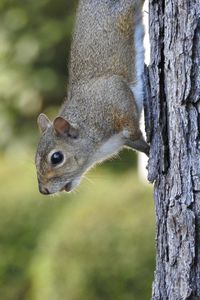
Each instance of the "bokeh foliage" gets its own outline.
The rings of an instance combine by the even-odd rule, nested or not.
[[[68,61],[72,29],[77,1],[61,0],[57,1],[51,0],[0,0],[0,16],[1,20],[0,33],[0,167],[0,299],[5,300],[91,300],[134,300],[145,300],[150,298],[150,293],[154,262],[153,239],[153,213],[151,189],[136,178],[135,171],[135,157],[132,152],[124,152],[120,159],[108,162],[89,175],[89,182],[85,180],[76,193],[49,198],[39,195],[34,165],[34,151],[38,137],[36,118],[41,111],[46,112],[51,117],[55,116],[66,93]]]
[[[72,300],[99,300],[103,299],[118,300],[146,300],[150,298],[152,280],[154,264],[154,238],[153,209],[150,186],[141,184],[132,170],[121,172],[111,172],[108,167],[102,166],[88,175],[89,180],[84,180],[77,192],[69,195],[64,194],[58,197],[46,197],[38,194],[34,172],[34,167],[25,160],[0,159],[1,166],[0,175],[2,185],[0,192],[0,299],[5,300],[59,300],[63,299]]]
[[[1,21],[0,34],[0,128],[3,133],[0,137],[0,148],[9,146],[10,142],[21,137],[30,137],[31,132],[33,137],[36,126],[36,116],[42,110],[51,111],[61,103],[66,93],[67,73],[67,69],[70,46],[71,35],[74,17],[75,9],[77,1],[61,0],[57,1],[51,0],[29,1],[31,0],[0,0],[0,15]]]

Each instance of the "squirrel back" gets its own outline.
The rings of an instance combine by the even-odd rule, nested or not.
[[[142,78],[144,62],[143,55],[143,40],[142,9],[143,1],[129,0],[80,0],[76,20],[71,50],[69,76],[68,95],[57,118],[52,122],[42,113],[38,118],[38,124],[42,132],[36,155],[36,164],[40,191],[44,194],[51,194],[62,190],[69,191],[78,185],[83,174],[94,164],[107,158],[116,153],[125,145],[148,154],[150,148],[144,140],[139,127],[139,120],[143,99],[143,83]]]
[[[77,15],[71,49],[70,78],[70,82],[69,87],[82,81],[89,81],[90,79],[104,76],[109,77],[113,75],[117,75],[123,77],[136,93],[136,101],[140,112],[142,108],[143,96],[143,86],[137,83],[142,82],[141,77],[143,73],[144,63],[144,55],[143,40],[144,32],[142,22],[142,13],[141,8],[144,1],[130,0],[106,1],[108,0],[80,0]]]

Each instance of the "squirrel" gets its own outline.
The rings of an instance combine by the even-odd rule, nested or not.
[[[91,166],[106,159],[115,154],[125,146],[149,154],[149,146],[145,141],[139,127],[140,114],[143,106],[143,82],[144,58],[143,38],[144,34],[142,15],[143,0],[80,0],[77,13],[71,49],[70,60],[68,94],[58,116],[51,122],[46,115],[40,114],[38,118],[38,125],[42,134],[38,146],[35,160],[36,164],[40,192],[47,195],[63,191],[70,192],[79,184],[82,176]]]

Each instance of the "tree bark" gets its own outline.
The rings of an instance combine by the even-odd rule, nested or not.
[[[200,0],[150,0],[150,8],[149,12],[150,24],[151,60],[146,79],[147,93],[146,108],[146,128],[148,140],[151,144],[151,149],[148,170],[148,179],[154,183],[154,192],[156,216],[156,245],[157,249],[155,278],[153,283],[152,300],[200,299]]]

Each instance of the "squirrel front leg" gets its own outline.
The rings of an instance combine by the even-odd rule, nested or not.
[[[130,89],[127,84],[123,83],[124,84],[123,89],[123,95],[124,97],[123,102],[119,101],[115,102],[117,103],[117,109],[115,105],[115,108],[113,112],[114,118],[114,128],[115,132],[123,132],[124,140],[124,146],[126,146],[138,151],[142,152],[149,156],[150,147],[144,139],[143,135],[139,127],[139,112],[133,95],[131,90]],[[121,103],[125,103],[122,106]]]
[[[139,139],[135,140],[128,139],[125,143],[125,146],[127,146],[133,149],[144,153],[148,156],[149,156],[150,147],[149,146],[144,139],[142,135],[142,134],[141,132],[141,137]]]
[[[133,149],[144,153],[149,157],[150,147],[144,139],[143,135],[139,127],[139,121],[138,123],[134,121],[134,119],[133,118],[133,122],[130,127],[129,125],[128,131],[129,129],[129,135],[127,139],[125,141],[125,146],[127,146]]]
[[[144,153],[148,156],[149,156],[150,147],[145,140],[139,127],[139,119],[135,118],[133,113],[125,114],[123,115],[120,111],[120,114],[117,114],[117,118],[115,120],[115,132],[123,131],[124,141],[124,145],[133,149]]]

